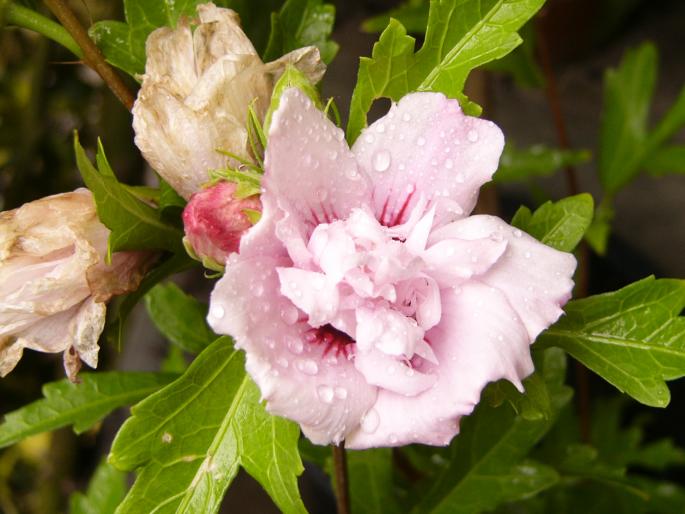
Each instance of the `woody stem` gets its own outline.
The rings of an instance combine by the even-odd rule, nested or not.
[[[350,506],[349,489],[347,465],[346,454],[343,440],[339,445],[332,446],[333,461],[337,512],[339,514],[350,514]]]
[[[83,62],[96,71],[114,94],[128,110],[132,109],[135,97],[120,77],[106,61],[104,57],[74,13],[63,0],[44,0],[45,3],[83,52]]]

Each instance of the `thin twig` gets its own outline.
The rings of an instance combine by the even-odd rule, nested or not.
[[[537,47],[538,55],[545,77],[545,91],[557,134],[557,139],[561,149],[566,150],[570,148],[569,140],[558,91],[556,77],[552,65],[550,53],[544,31],[540,25],[538,17],[536,25]],[[577,401],[581,439],[586,443],[590,442],[591,434],[591,414],[589,374],[587,368],[576,360],[575,365],[575,372],[578,392]],[[580,298],[587,296],[589,283],[589,249],[584,240],[580,242],[578,254],[578,266],[576,274],[576,282],[575,297]],[[564,168],[568,190],[571,195],[576,195],[580,193],[580,189],[576,171],[572,165],[568,165]],[[540,16],[545,16],[543,11]]]
[[[332,450],[334,467],[334,475],[336,496],[337,514],[350,514],[350,508],[349,489],[346,454],[343,441],[337,446],[332,446]]]
[[[121,78],[107,62],[102,54],[72,11],[63,0],[44,0],[45,4],[74,39],[83,52],[85,64],[97,72],[114,94],[128,110],[132,109],[135,98],[133,94],[126,85]]]

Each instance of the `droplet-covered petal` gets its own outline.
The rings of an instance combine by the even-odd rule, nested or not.
[[[362,169],[369,175],[373,184],[373,210],[380,221],[387,226],[403,223],[422,195],[436,207],[437,222],[442,223],[466,216],[474,207],[480,187],[491,178],[497,168],[504,143],[502,132],[492,122],[464,115],[457,101],[436,93],[414,93],[404,97],[383,117],[364,130],[355,143],[353,149]]]

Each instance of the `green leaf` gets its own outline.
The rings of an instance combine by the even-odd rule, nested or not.
[[[196,14],[196,6],[205,3],[205,0],[124,0],[124,10],[126,22],[107,20],[97,22],[90,27],[89,33],[105,56],[108,62],[135,77],[144,73],[145,63],[145,43],[149,34],[157,28],[164,26],[176,27],[181,17],[195,18]],[[215,0],[215,4],[220,7],[228,7],[236,10],[240,13],[245,31],[257,49],[262,48],[262,42],[268,33],[268,17],[263,14],[269,12],[280,4],[280,0],[260,0],[260,8],[256,8],[252,0]]]
[[[291,51],[308,46],[315,46],[319,49],[322,60],[327,64],[332,61],[338,50],[338,45],[329,39],[332,32],[335,19],[335,7],[331,4],[325,4],[320,0],[287,0],[278,13],[273,13],[271,19],[271,33],[264,57],[264,61],[272,61]]]
[[[644,167],[651,175],[658,176],[669,174],[685,174],[685,145],[671,146],[661,147],[651,154],[647,156],[644,162]]]
[[[174,254],[166,260],[162,262],[148,273],[141,282],[138,289],[124,296],[118,297],[114,299],[109,308],[107,330],[106,334],[108,340],[114,343],[117,347],[121,347],[124,325],[128,316],[141,298],[154,286],[161,281],[170,276],[189,269],[198,264],[185,254]]]
[[[459,99],[463,107],[471,113],[477,114],[480,110],[473,104],[469,104],[462,92],[465,81],[471,70],[486,63],[505,56],[522,42],[516,31],[543,5],[544,0],[433,0],[430,5],[425,40],[420,50],[414,54],[414,38],[407,35],[405,27],[398,21],[392,19],[373,49],[371,58],[361,58],[358,79],[353,94],[347,131],[348,142],[352,143],[367,124],[366,115],[375,99],[388,98],[396,101],[411,91],[439,91],[450,97]]]
[[[111,231],[109,238],[109,254],[122,250],[139,250],[143,249],[166,250],[178,253],[185,253],[181,240],[183,235],[181,231],[161,220],[159,212],[149,205],[141,201],[117,180],[106,159],[101,141],[98,145],[97,159],[98,169],[93,166],[79,142],[78,136],[75,132],[74,143],[77,164],[85,183],[94,195],[98,216],[103,224]]]
[[[535,373],[524,379],[523,384],[525,389],[524,393],[519,392],[512,383],[504,379],[489,385],[483,392],[483,399],[495,408],[507,401],[516,414],[527,420],[535,420],[552,416],[552,408],[546,384],[540,374]]]
[[[424,34],[428,23],[429,0],[408,0],[397,7],[383,14],[365,20],[362,24],[362,30],[368,33],[379,33],[383,31],[392,19],[399,21],[406,29],[409,33]]]
[[[529,452],[554,424],[557,413],[568,403],[572,392],[562,384],[565,371],[565,357],[561,351],[544,351],[538,370],[547,385],[553,415],[532,420],[517,415],[509,404],[494,408],[485,402],[480,402],[473,414],[461,420],[460,435],[453,441],[447,466],[436,476],[429,477],[428,483],[421,482],[415,487],[422,490],[429,488],[418,505],[411,512],[415,514],[463,514],[489,511],[501,503],[515,501],[535,494],[556,484],[560,476],[551,467],[525,458]]]
[[[537,64],[535,56],[535,34],[532,23],[528,23],[519,31],[524,43],[502,58],[485,64],[486,69],[507,73],[511,74],[518,85],[522,87],[541,87],[544,83],[544,75]],[[410,34],[425,34],[427,25],[430,4],[430,0],[409,0],[396,8],[378,16],[365,20],[362,24],[362,30],[371,33],[381,33],[392,19],[399,21]]]
[[[149,373],[98,372],[100,373],[81,373],[79,377],[82,383],[74,384],[67,379],[43,385],[43,398],[6,415],[4,421],[0,426],[0,448],[8,446],[32,435],[73,424],[75,433],[82,433],[117,408],[134,403],[154,392],[174,379],[176,375]]]
[[[352,514],[376,514],[380,513],[389,514],[404,512],[393,492],[393,470],[392,451],[388,448],[380,448],[362,451],[347,451],[347,458],[349,481],[349,488]]]
[[[88,491],[85,495],[78,492],[73,494],[70,499],[70,514],[114,514],[115,510],[126,494],[126,478],[125,474],[115,469],[105,461],[99,464],[88,487]]]
[[[244,355],[233,349],[230,338],[222,337],[206,348],[195,360],[181,378],[132,408],[132,416],[124,423],[113,444],[109,460],[116,467],[123,470],[138,470],[137,481],[118,510],[118,514],[146,512],[164,513],[193,512],[208,514],[217,511],[226,490],[241,466],[263,486],[280,509],[286,513],[306,513],[297,489],[297,477],[303,470],[297,448],[299,428],[291,422],[268,415],[259,401],[259,391],[244,371]]]
[[[512,220],[513,225],[525,231],[543,243],[559,250],[569,252],[575,248],[582,238],[592,220],[594,203],[591,195],[584,193],[579,195],[565,198],[557,202],[546,202],[533,213],[526,207],[521,207],[517,212]]]
[[[647,119],[657,73],[657,51],[651,43],[644,43],[639,49],[627,51],[618,70],[608,70],[605,75],[604,84],[604,108],[601,122],[599,156],[599,175],[603,186],[608,193],[614,193],[627,183],[638,173],[647,134]]]
[[[437,478],[432,478],[433,485],[412,512],[416,514],[462,514],[487,511],[504,502],[513,501],[533,495],[554,485],[559,479],[558,474],[550,467],[524,458],[533,445],[540,439],[551,425],[551,420],[529,421],[517,416],[508,404],[495,409],[481,402],[474,414],[463,420],[461,432],[454,445],[449,465]],[[567,392],[562,401],[567,401],[570,396]]]
[[[611,224],[614,218],[614,210],[610,198],[605,197],[597,207],[592,221],[585,234],[585,239],[588,244],[597,254],[602,256],[606,254],[609,239],[611,231]]]
[[[523,40],[522,44],[510,53],[498,60],[493,61],[485,65],[486,69],[494,71],[507,73],[511,75],[518,86],[524,88],[540,88],[544,86],[545,82],[544,75],[537,62],[536,51],[536,38],[534,26],[534,21],[531,20],[522,27],[519,32]]]
[[[199,353],[218,337],[209,327],[206,322],[207,306],[184,292],[173,281],[162,284],[158,284],[146,294],[145,300],[148,313],[154,324],[166,338],[184,350],[193,353]]]
[[[552,149],[539,144],[525,149],[519,149],[512,143],[507,143],[500,160],[499,167],[493,178],[496,183],[503,183],[521,181],[533,178],[549,176],[568,166],[575,166],[589,160],[591,154],[585,150],[566,150]]]
[[[174,222],[178,222],[179,225],[182,225],[180,218],[182,212],[187,203],[167,182],[160,178],[159,193],[159,208],[162,218],[167,221]]]
[[[566,316],[540,336],[537,344],[548,346],[553,345],[562,348],[620,390],[646,405],[664,407],[669,403],[670,393],[664,381],[685,376],[685,319],[679,316],[685,304],[685,281],[672,279],[656,279],[649,277],[617,291],[570,302],[566,307]]]

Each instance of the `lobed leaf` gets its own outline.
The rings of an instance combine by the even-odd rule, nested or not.
[[[205,319],[208,307],[183,291],[175,284],[171,282],[163,284],[158,284],[146,294],[145,301],[148,313],[154,324],[167,339],[186,351],[193,353],[199,353],[218,337],[208,326]]]
[[[562,348],[617,388],[644,404],[664,408],[670,401],[670,394],[665,381],[685,376],[685,319],[680,315],[685,305],[685,281],[673,279],[656,280],[651,276],[617,291],[570,302],[566,307],[566,316],[539,337],[538,344]]]
[[[230,338],[221,337],[205,349],[178,380],[132,408],[132,417],[124,423],[113,444],[109,460],[116,467],[123,470],[137,469],[137,481],[118,510],[119,514],[145,512],[155,513],[200,512],[207,514],[218,511],[225,492],[241,466],[263,486],[280,509],[286,513],[306,513],[297,489],[297,477],[303,470],[297,448],[299,428],[288,421],[268,415],[259,401],[259,391],[245,373],[243,353],[233,349]]]
[[[397,20],[392,19],[374,46],[371,58],[361,58],[357,82],[352,97],[347,134],[349,142],[353,142],[367,123],[366,115],[375,99],[388,98],[396,101],[410,91],[436,91],[459,100],[468,112],[476,114],[481,110],[476,106],[469,103],[462,92],[465,81],[471,70],[486,63],[505,56],[522,42],[516,31],[543,5],[544,0],[431,0],[424,43],[418,52],[414,52],[415,39],[407,35],[405,27]]]
[[[287,53],[306,46],[315,46],[319,49],[322,60],[327,64],[332,61],[338,50],[338,44],[330,40],[335,18],[335,8],[333,4],[325,4],[320,0],[287,0],[278,13],[272,13],[271,22],[271,32],[269,40],[264,56],[264,61],[272,61]]]
[[[593,218],[594,203],[591,195],[584,193],[579,195],[565,198],[557,202],[546,202],[533,213],[527,207],[521,207],[517,212],[512,220],[512,225],[525,231],[543,243],[559,250],[569,252],[573,250],[583,237]]]
[[[98,170],[92,165],[79,141],[76,133],[74,143],[77,165],[84,181],[93,194],[98,215],[101,221],[110,231],[108,250],[111,253],[122,250],[166,250],[176,253],[185,253],[181,241],[183,234],[179,229],[162,220],[158,211],[138,198],[117,180],[106,159],[101,141],[98,145],[97,160]]]
[[[518,415],[508,403],[495,408],[483,401],[479,404],[473,414],[462,419],[460,433],[452,444],[448,463],[437,476],[428,477],[429,483],[419,483],[418,488],[423,489],[428,485],[428,490],[418,504],[412,509],[412,514],[463,514],[489,511],[501,504],[528,497],[555,485],[559,479],[558,472],[546,465],[526,458],[529,452],[554,424],[557,413],[568,403],[572,392],[561,383],[565,372],[565,356],[560,352],[546,350],[539,366],[539,374],[545,379],[551,406],[551,416],[528,419]]]
[[[130,405],[156,391],[173,380],[177,375],[152,373],[116,372],[100,372],[98,373],[81,373],[79,377],[82,383],[75,384],[65,379],[60,381],[49,383],[43,386],[43,398],[6,415],[4,421],[0,426],[0,448],[8,446],[32,435],[66,426],[73,425],[75,433],[82,433],[117,408]]]
[[[125,474],[115,469],[104,460],[97,468],[90,483],[86,494],[78,492],[73,494],[70,498],[70,514],[114,514],[118,505],[123,499],[126,493],[127,487]]]

